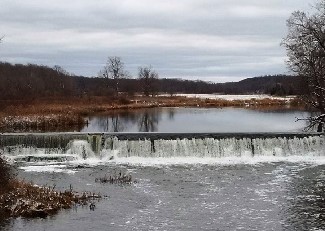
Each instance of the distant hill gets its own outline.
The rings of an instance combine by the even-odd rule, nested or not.
[[[40,66],[31,64],[27,65],[4,63],[0,63],[0,100],[31,100],[37,98],[73,97],[88,96],[108,96],[113,95],[113,90],[110,86],[114,86],[112,80],[100,78],[93,78],[78,76],[72,76],[61,68],[56,67],[52,68],[44,66]],[[157,92],[172,94],[177,93],[184,93],[207,94],[215,93],[224,94],[246,94],[259,93],[279,95],[293,95],[302,94],[303,90],[301,78],[293,76],[279,75],[274,76],[266,76],[250,78],[238,82],[220,83],[216,83],[178,79],[161,78],[156,81]],[[138,79],[121,79],[119,86],[120,90],[129,94],[133,94],[137,92],[141,92],[141,85]]]
[[[161,79],[159,84],[161,92],[173,92],[205,94],[209,93],[232,94],[254,94],[259,93],[263,94],[280,95],[298,95],[303,93],[302,80],[301,78],[295,76],[279,75],[273,76],[266,76],[250,78],[245,79],[238,82],[218,83],[214,83],[199,81],[194,81],[175,79]]]
[[[273,76],[266,76],[250,78],[245,79],[238,82],[229,83],[225,83],[223,86],[224,90],[223,90],[225,94],[239,94],[248,93],[246,94],[255,93],[261,93],[275,95],[297,95],[302,94],[302,79],[296,76],[278,75]]]

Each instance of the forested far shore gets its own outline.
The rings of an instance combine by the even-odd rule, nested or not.
[[[0,63],[0,100],[4,101],[11,100],[33,100],[41,98],[50,98],[96,96],[114,96],[114,79],[110,79],[98,77],[91,77],[75,76],[70,74],[63,69],[57,66],[53,67],[42,66],[31,64],[26,65],[20,64]],[[223,94],[255,94],[288,95],[296,95],[303,94],[304,90],[301,78],[295,76],[280,75],[266,76],[250,78],[237,82],[217,83],[179,79],[161,78],[154,79],[154,93],[166,93],[172,95],[176,93],[197,94],[210,94],[214,93]],[[133,95],[142,91],[142,83],[140,78],[121,78],[119,81],[119,92],[129,95]]]

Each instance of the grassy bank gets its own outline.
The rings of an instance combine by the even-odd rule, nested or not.
[[[72,208],[75,205],[87,205],[90,200],[99,197],[98,195],[84,193],[80,195],[73,191],[72,188],[63,192],[56,191],[54,187],[42,187],[16,179],[11,166],[4,160],[0,157],[0,182],[1,186],[0,191],[0,219],[6,219],[11,217],[42,218],[58,213],[59,210]]]
[[[95,97],[91,97],[64,99],[49,99],[37,100],[26,102],[12,102],[8,101],[2,107],[0,114],[0,131],[7,132],[32,131],[63,131],[80,130],[87,122],[84,117],[100,113],[107,113],[116,110],[130,110],[142,108],[165,107],[204,107],[208,108],[227,107],[250,107],[281,106],[291,105],[296,106],[302,103],[296,99],[291,99],[287,101],[278,99],[272,99],[268,98],[264,99],[235,100],[191,98],[176,96],[140,97],[142,96],[134,97],[121,96],[117,98]]]

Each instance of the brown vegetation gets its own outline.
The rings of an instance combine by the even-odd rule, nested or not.
[[[15,179],[15,175],[13,174],[12,167],[0,156],[0,198],[0,219],[4,219],[10,217],[26,217],[30,218],[41,217],[43,218],[57,213],[61,209],[68,209],[77,204],[82,205],[86,205],[92,199],[97,199],[101,196],[89,193],[83,193],[81,196],[74,192],[70,186],[69,190],[62,192],[57,192],[54,187],[41,187]]]
[[[36,186],[30,183],[26,183],[21,181],[11,180],[6,192],[0,194],[0,211],[3,216],[12,217],[23,217],[32,218],[39,217],[43,218],[57,213],[61,209],[68,209],[77,204],[86,205],[90,199],[99,198],[99,196],[92,194],[87,194],[85,193],[79,196],[71,190],[60,192],[55,191],[54,187],[42,187]]]
[[[75,130],[79,131],[87,122],[85,118],[87,116],[102,113],[109,113],[118,110],[129,110],[142,108],[165,107],[226,107],[230,106],[235,107],[249,107],[280,106],[288,105],[296,106],[302,103],[297,99],[292,99],[289,103],[283,100],[275,99],[261,99],[239,100],[205,99],[193,98],[189,98],[177,96],[169,97],[165,96],[151,97],[135,96],[131,97],[122,95],[118,97],[90,97],[63,99],[47,100],[37,100],[26,102],[17,102],[13,105],[6,105],[0,113],[0,131],[6,132],[39,131],[68,131]]]
[[[138,182],[134,180],[133,180],[131,175],[125,173],[119,172],[119,174],[117,175],[112,175],[108,176],[106,175],[103,177],[97,178],[96,177],[95,182],[106,183],[122,185],[130,184]]]

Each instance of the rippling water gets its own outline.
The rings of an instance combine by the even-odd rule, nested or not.
[[[32,181],[37,184],[56,185],[56,189],[68,189],[71,183],[76,191],[89,191],[108,196],[97,203],[95,211],[91,211],[87,206],[63,211],[57,215],[46,219],[22,219],[10,220],[0,224],[1,230],[139,230],[322,230],[325,226],[325,196],[324,192],[325,182],[325,161],[321,156],[307,162],[293,158],[283,159],[275,158],[270,160],[253,162],[245,161],[232,161],[209,164],[145,164],[127,164],[107,163],[95,164],[90,162],[77,165],[68,165],[67,171],[55,172],[45,166],[40,172],[26,168],[19,170],[19,177]],[[121,171],[130,173],[138,183],[122,186],[95,182],[96,178],[119,173]]]

